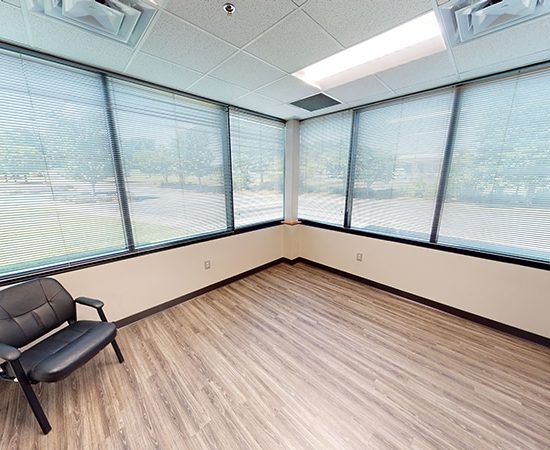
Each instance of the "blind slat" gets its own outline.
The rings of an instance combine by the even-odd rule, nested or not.
[[[122,251],[126,245],[117,198],[110,144],[106,130],[106,113],[99,76],[53,64],[46,64],[16,55],[1,52],[0,57],[0,200],[0,276],[24,270],[60,264],[70,264],[76,260]]]
[[[235,220],[235,226],[240,227],[257,223],[279,220],[283,219],[284,163],[285,137],[285,124],[279,121],[263,118],[238,110],[230,109],[230,117],[233,193]]]
[[[299,209],[298,214],[299,218],[343,226],[346,188],[352,120],[353,114],[347,111],[300,122],[300,170]]]
[[[224,175],[225,170],[223,154],[226,113],[222,107],[129,83],[118,80],[110,80],[114,112],[129,199],[130,216],[137,248],[227,229]]]
[[[547,71],[465,87],[462,93],[461,106],[458,114],[452,161],[440,230],[439,241],[447,244],[550,261],[550,73]]]
[[[437,190],[449,123],[453,93],[451,89],[433,94],[402,99],[363,110],[357,116],[357,154],[354,185],[354,195],[351,226],[379,233],[422,240],[427,240],[431,230]]]

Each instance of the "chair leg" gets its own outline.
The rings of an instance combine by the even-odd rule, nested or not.
[[[19,383],[40,426],[44,434],[48,434],[51,430],[51,426],[36,395],[33,390],[27,377],[19,361],[15,360],[10,362],[11,365]]]
[[[123,363],[124,362],[124,358],[116,340],[113,340],[111,343],[114,350],[118,359],[119,363]]]

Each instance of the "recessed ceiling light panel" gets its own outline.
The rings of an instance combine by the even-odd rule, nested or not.
[[[432,11],[354,46],[340,52],[292,74],[305,82],[321,89],[327,89],[421,58],[445,50],[445,45],[435,13]]]

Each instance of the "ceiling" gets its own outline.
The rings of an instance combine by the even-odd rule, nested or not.
[[[320,91],[289,75],[295,71],[429,11],[438,0],[233,0],[237,12],[229,18],[223,10],[224,0],[158,0],[161,9],[136,47],[132,48],[72,26],[31,13],[19,5],[26,0],[0,0],[0,39],[38,50],[234,105],[250,109],[285,119],[305,118],[503,70],[550,59],[550,15],[450,48],[445,51],[326,91],[344,104],[310,113],[288,103]]]

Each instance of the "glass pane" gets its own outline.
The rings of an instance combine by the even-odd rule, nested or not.
[[[466,247],[550,261],[550,73],[545,72],[465,87],[463,91],[458,119],[448,186],[440,229],[439,242]]]
[[[281,220],[284,214],[283,209],[285,132],[285,126],[282,122],[260,117],[240,111],[231,110],[230,114],[231,146],[232,160],[233,194],[235,218],[235,226],[239,227],[268,221]]]
[[[430,235],[437,192],[452,104],[453,92],[449,90],[430,95],[409,98],[376,106],[360,112],[357,116],[357,153],[351,226],[378,233],[428,240]]]
[[[301,122],[300,131],[300,176],[298,217],[304,219],[339,225],[343,225],[351,132],[353,112],[348,111],[307,120]]]
[[[5,53],[0,55],[0,189],[0,275],[102,255],[123,250],[126,246],[114,177],[114,171],[101,80],[98,76]]]
[[[117,127],[129,196],[130,212],[136,245],[140,247],[223,230],[227,229],[224,178],[224,141],[227,116],[223,108],[163,92],[119,81],[111,82]]]

